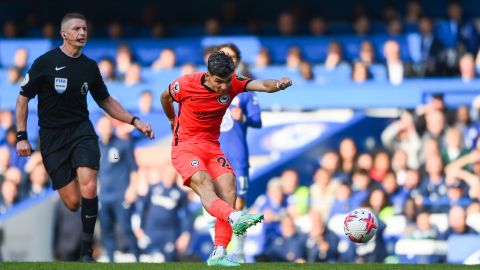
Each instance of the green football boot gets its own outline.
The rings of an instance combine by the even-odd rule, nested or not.
[[[237,220],[232,224],[232,229],[235,235],[241,235],[245,234],[246,230],[251,227],[258,223],[259,223],[264,219],[264,215],[262,214],[253,214],[243,213],[243,214],[239,216]]]
[[[209,258],[207,261],[207,265],[210,266],[215,266],[234,267],[242,265],[239,263],[229,259],[226,255],[223,255],[217,258]]]

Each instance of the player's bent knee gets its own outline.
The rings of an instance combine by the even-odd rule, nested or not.
[[[78,200],[73,199],[69,200],[65,200],[63,201],[65,205],[70,211],[74,212],[78,210],[80,206],[80,201]]]

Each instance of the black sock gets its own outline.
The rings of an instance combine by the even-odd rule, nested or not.
[[[92,199],[82,198],[81,208],[82,230],[83,228],[82,241],[81,256],[87,255],[91,256],[93,251],[92,245],[93,243],[93,239],[94,229],[97,217],[98,211],[98,196]]]

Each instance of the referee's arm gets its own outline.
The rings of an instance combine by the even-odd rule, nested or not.
[[[154,134],[152,129],[150,125],[142,121],[137,117],[135,117],[123,108],[118,101],[110,96],[105,99],[99,102],[100,107],[113,118],[123,122],[131,124],[146,136],[150,137],[150,139],[154,139]]]
[[[31,153],[31,147],[28,140],[26,136],[26,125],[28,113],[28,106],[29,98],[19,94],[16,103],[16,115],[17,137],[17,154],[20,156],[29,156]],[[22,131],[25,135],[25,138],[19,138],[19,135]]]

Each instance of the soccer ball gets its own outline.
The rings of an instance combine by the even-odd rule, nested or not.
[[[363,243],[367,242],[372,239],[377,231],[378,225],[376,217],[369,210],[363,209],[355,209],[348,213],[344,221],[344,233],[348,236],[350,240],[356,243]]]

